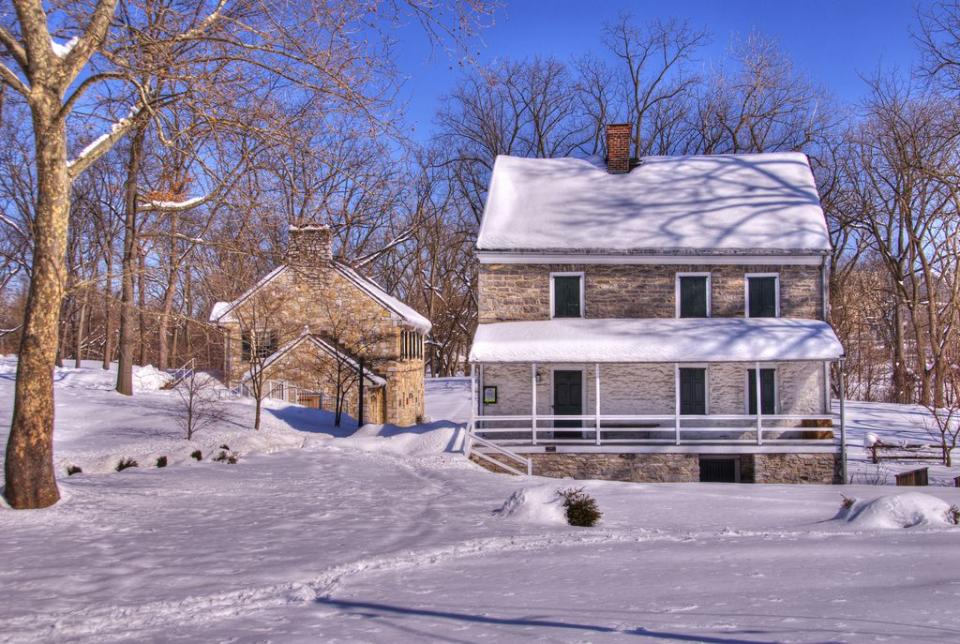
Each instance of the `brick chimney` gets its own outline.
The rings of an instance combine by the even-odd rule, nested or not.
[[[332,261],[332,236],[330,227],[326,225],[313,224],[299,225],[290,225],[288,232],[287,262],[290,266],[302,268],[314,268],[326,266]]]
[[[610,174],[621,174],[630,172],[630,154],[632,125],[628,123],[606,124],[607,169]]]

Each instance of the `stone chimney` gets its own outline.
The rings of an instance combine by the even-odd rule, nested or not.
[[[292,267],[305,268],[316,268],[328,266],[332,260],[332,235],[330,227],[326,225],[308,224],[300,226],[290,225],[288,235],[287,263]]]
[[[612,174],[621,174],[630,172],[630,154],[632,125],[628,123],[606,124],[607,171]]]

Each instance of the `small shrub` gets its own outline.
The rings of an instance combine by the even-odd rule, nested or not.
[[[221,444],[220,447],[220,449],[228,451],[230,450],[229,446],[225,444]]]
[[[68,476],[73,476],[73,475],[82,473],[82,469],[78,466],[74,465],[71,465],[66,468],[66,472]]]
[[[842,495],[841,508],[842,511],[847,511],[851,509],[854,505],[856,501],[856,499],[852,497],[847,497],[846,495]]]
[[[226,450],[221,450],[217,456],[213,460],[216,462],[221,462],[229,464],[236,464],[238,459],[236,454],[232,452],[228,454]]]
[[[157,458],[156,465],[157,468],[163,468],[167,466],[168,462],[167,457],[165,456],[161,456]]]
[[[952,505],[947,512],[947,520],[955,525],[960,525],[960,506]]]
[[[201,461],[202,459],[202,454],[201,450],[198,449],[191,453],[191,458],[195,459],[197,461]]]
[[[126,458],[120,460],[116,466],[115,471],[119,472],[129,468],[134,468],[138,467],[138,462],[132,458]]]
[[[585,492],[583,488],[558,490],[557,495],[562,497],[568,523],[573,526],[584,527],[592,527],[599,521],[602,516],[595,499]]]

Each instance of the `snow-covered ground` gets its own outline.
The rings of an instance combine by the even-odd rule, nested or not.
[[[264,641],[605,641],[947,641],[960,639],[960,576],[953,561],[960,550],[960,529],[945,521],[948,506],[960,503],[960,490],[937,486],[875,501],[903,490],[874,486],[776,486],[576,482],[597,498],[604,515],[599,527],[578,530],[564,525],[551,492],[573,482],[495,475],[472,465],[459,454],[459,422],[468,414],[467,387],[459,380],[431,381],[427,392],[430,424],[407,431],[368,427],[356,433],[331,428],[329,414],[271,403],[259,435],[251,430],[252,408],[246,400],[225,402],[226,420],[187,443],[173,421],[176,393],[147,390],[129,399],[109,391],[112,375],[90,369],[57,371],[57,468],[78,464],[85,473],[60,479],[65,500],[46,510],[21,512],[0,508],[0,641],[115,640]],[[853,405],[852,444],[858,432],[882,429],[910,438],[909,410]],[[13,361],[0,361],[0,440],[4,440],[12,409]],[[237,466],[208,461],[222,443],[241,454]],[[138,459],[140,467],[115,473],[112,465],[123,456]],[[158,455],[168,455],[168,468],[151,467]],[[858,500],[841,511],[841,492]],[[205,452],[202,463],[188,457],[198,446]]]

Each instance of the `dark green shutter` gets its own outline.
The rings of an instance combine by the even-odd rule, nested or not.
[[[693,317],[707,317],[707,277],[703,276],[682,276],[680,279],[680,317],[684,318]]]
[[[762,414],[776,414],[775,393],[775,369],[760,369],[760,385],[762,401]],[[756,371],[753,369],[748,369],[748,414],[756,414]]]
[[[776,277],[750,277],[749,280],[749,300],[748,304],[749,308],[749,317],[776,317]]]
[[[706,415],[706,368],[680,368],[680,411],[682,415]]]
[[[581,295],[580,291],[581,287],[581,278],[578,276],[557,276],[553,278],[554,280],[554,317],[560,318],[577,317],[581,317],[580,304]]]

